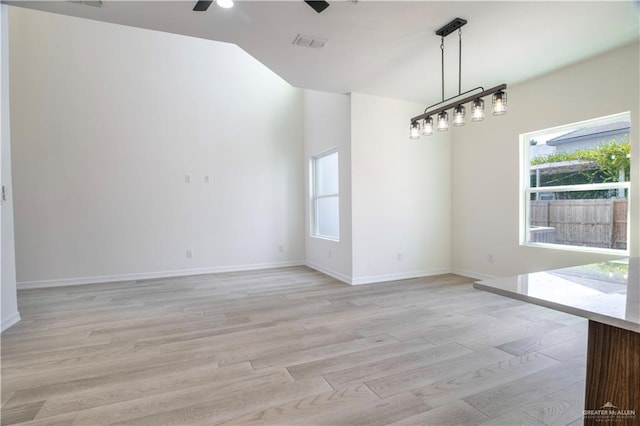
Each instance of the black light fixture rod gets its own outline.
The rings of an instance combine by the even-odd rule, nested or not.
[[[444,37],[442,37],[441,40],[441,47],[440,45],[441,51],[441,76],[442,98],[442,102],[446,101],[445,100],[444,95]]]
[[[411,118],[411,123],[416,122],[429,116],[435,115],[443,111],[453,108],[458,105],[472,101],[478,98],[481,98],[490,95],[507,88],[507,84],[502,84],[476,94],[471,95],[447,104],[443,106],[430,110],[430,108],[459,97],[461,94],[438,103],[426,108],[423,114]],[[462,94],[464,94],[465,94],[482,88],[478,87]]]
[[[459,37],[459,95],[461,95],[461,60],[462,54],[461,56],[462,46],[462,34],[461,29],[458,29]]]
[[[483,92],[484,88],[481,86],[475,88],[459,94],[442,101],[429,106],[425,108],[424,112],[427,113],[431,108],[442,104],[443,103],[453,99],[457,98],[462,95],[475,91],[479,89]]]

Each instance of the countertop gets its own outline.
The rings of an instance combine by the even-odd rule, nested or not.
[[[640,256],[618,260],[572,267],[479,281],[474,284],[475,288],[583,317],[605,324],[640,333]]]

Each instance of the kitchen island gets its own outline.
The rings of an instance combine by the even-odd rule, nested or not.
[[[612,261],[480,281],[474,284],[476,288],[589,319],[584,425],[599,424],[640,425],[640,256]]]

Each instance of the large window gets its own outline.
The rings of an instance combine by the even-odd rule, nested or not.
[[[339,238],[339,194],[338,151],[335,149],[312,157],[311,166],[312,171],[311,175],[312,191],[312,235],[315,236],[338,240]]]
[[[521,135],[522,152],[521,181],[521,243],[528,245],[568,248],[579,250],[623,253],[628,250],[630,175],[630,113],[624,113]]]

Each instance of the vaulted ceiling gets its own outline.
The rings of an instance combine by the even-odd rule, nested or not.
[[[88,6],[78,2],[56,1],[33,2],[27,1],[6,3],[91,19],[226,42],[235,43],[294,86],[341,93],[360,92],[425,103],[439,98],[441,81],[440,38],[434,32],[455,17],[465,18],[469,23],[462,28],[462,91],[481,85],[486,88],[502,83],[513,84],[595,55],[640,38],[639,2],[627,1],[374,1],[330,1],[331,6],[319,15],[301,0],[281,1],[237,1],[232,9],[221,9],[214,4],[205,12],[192,12],[195,1],[118,1],[104,0],[101,7]],[[450,96],[458,91],[458,32],[445,38],[445,66],[446,94]],[[292,44],[298,34],[313,36],[327,40],[324,47],[316,49]]]

